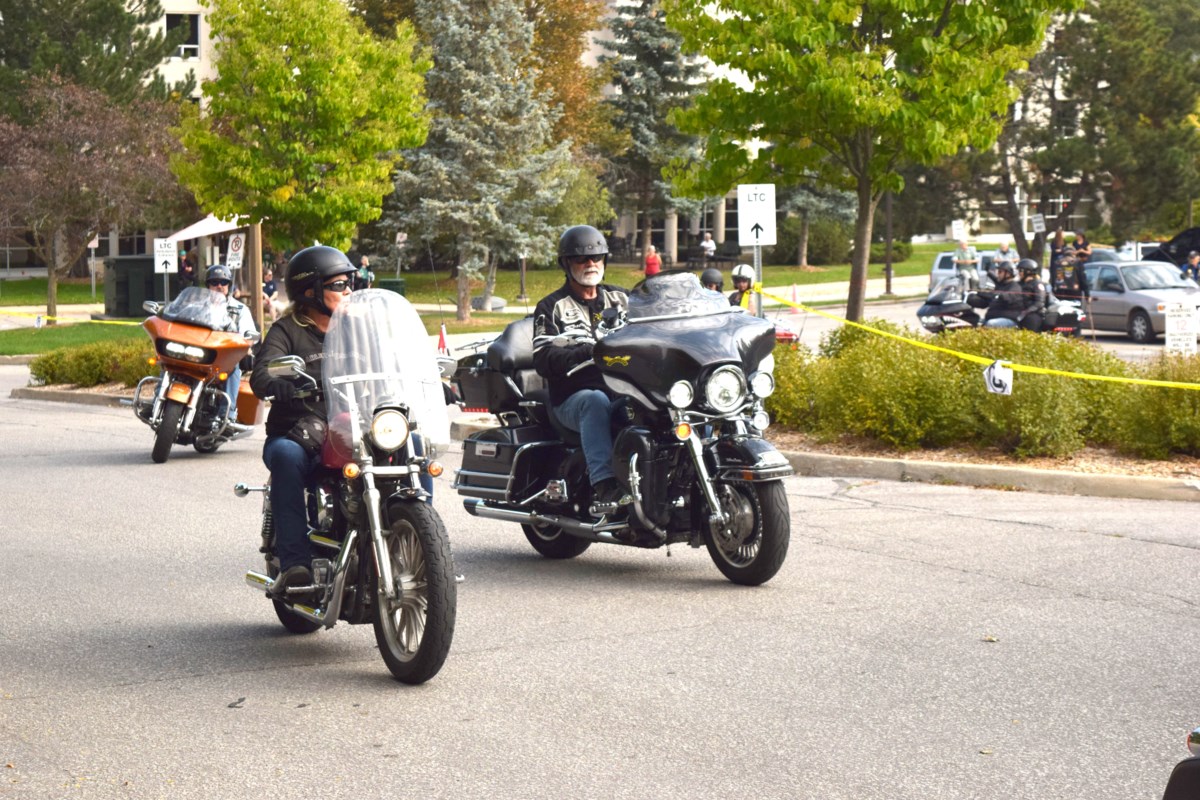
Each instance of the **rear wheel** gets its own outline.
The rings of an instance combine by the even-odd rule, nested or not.
[[[716,532],[710,527],[706,532],[706,544],[710,555],[718,569],[732,582],[742,585],[759,585],[771,579],[780,569],[786,556],[790,539],[790,526],[788,504],[782,480],[762,483],[719,483],[714,486],[722,510],[731,521],[728,531]]]
[[[1147,313],[1141,309],[1137,309],[1129,317],[1127,328],[1127,332],[1130,339],[1140,344],[1144,344],[1149,343],[1155,340],[1156,336],[1153,329],[1151,321]]]
[[[152,460],[156,463],[164,463],[168,458],[172,447],[178,435],[180,424],[185,406],[177,401],[171,400],[165,400],[161,421],[155,433],[155,440],[152,451]]]
[[[456,612],[456,585],[448,537],[442,522],[436,513],[423,502],[405,502],[392,507],[391,525],[383,534],[385,553],[391,567],[396,597],[390,600],[383,591],[378,591],[374,608],[374,629],[381,654],[393,676],[402,683],[421,684],[436,675],[443,665],[452,641]]]
[[[591,543],[587,540],[571,536],[565,533],[557,526],[546,525],[536,526],[529,524],[522,524],[522,529],[527,539],[537,552],[546,558],[557,559],[568,559],[576,557],[588,549]]]

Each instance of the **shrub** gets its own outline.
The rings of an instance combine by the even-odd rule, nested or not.
[[[893,264],[895,263],[907,260],[912,254],[912,244],[908,242],[893,240],[891,251]],[[870,250],[869,257],[869,263],[876,264],[882,264],[886,263],[886,254],[887,250],[886,243],[872,243]]]
[[[156,374],[156,369],[149,366],[148,357],[153,353],[149,341],[133,340],[112,342],[97,342],[75,348],[63,348],[41,355],[30,363],[30,375],[37,384],[73,384],[85,387],[118,381],[127,386],[133,386],[140,378],[150,374]]]
[[[810,219],[807,258],[808,264],[816,266],[848,263],[850,246],[853,234],[852,229],[848,224],[834,219]],[[777,244],[768,256],[769,263],[793,265],[797,263],[801,224],[801,218],[797,216],[784,218],[777,230]]]
[[[1115,438],[1121,450],[1148,458],[1165,458],[1173,452],[1200,457],[1200,390],[1146,386],[1130,386],[1122,393],[1115,421],[1118,434]],[[1200,357],[1164,357],[1138,367],[1136,376],[1143,379],[1200,384]]]

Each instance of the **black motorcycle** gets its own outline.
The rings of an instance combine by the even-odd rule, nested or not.
[[[1200,795],[1200,728],[1196,728],[1189,733],[1187,744],[1191,757],[1184,759],[1174,767],[1163,795],[1163,800],[1196,800]]]
[[[453,484],[474,516],[520,523],[529,542],[543,557],[563,559],[579,556],[593,541],[649,548],[679,543],[706,547],[719,570],[733,583],[758,586],[773,577],[783,565],[790,537],[788,505],[782,479],[794,472],[786,458],[761,437],[769,421],[762,402],[774,389],[772,349],[776,338],[772,324],[730,306],[724,297],[703,288],[692,273],[664,273],[640,283],[630,294],[627,315],[605,313],[592,360],[619,401],[612,459],[617,478],[633,502],[625,506],[594,504],[579,435],[561,426],[551,412],[543,381],[533,369],[533,318],[512,322],[486,352],[461,359],[453,381],[466,406],[487,407],[502,424],[464,440],[463,463]]]
[[[958,277],[949,277],[940,281],[916,313],[924,329],[934,333],[983,325],[983,316],[988,302],[976,292],[965,288],[963,280]],[[1082,325],[1086,318],[1080,303],[1048,295],[1041,332],[1055,333],[1071,336],[1081,336]],[[992,289],[994,285],[990,275],[986,290]]]

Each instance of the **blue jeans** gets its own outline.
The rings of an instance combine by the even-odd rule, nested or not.
[[[995,318],[985,322],[985,327],[992,328],[1017,328],[1019,324],[1015,321],[1007,318]]]
[[[231,419],[236,420],[237,416],[237,409],[238,395],[242,373],[239,364],[229,374],[225,389],[230,399],[230,406],[228,416]]]
[[[573,394],[561,404],[553,408],[553,412],[564,427],[579,433],[591,483],[595,485],[603,480],[616,477],[611,462],[613,447],[611,431],[611,401],[604,392],[594,389],[584,389]]]
[[[275,554],[279,559],[282,572],[295,565],[311,566],[312,554],[308,536],[308,523],[305,491],[311,484],[320,461],[319,454],[310,456],[300,444],[282,435],[268,437],[263,450],[263,460],[271,474],[271,504],[275,533]]]

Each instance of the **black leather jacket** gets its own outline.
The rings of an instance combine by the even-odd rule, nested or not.
[[[1000,318],[1006,318],[1014,321],[1019,321],[1025,306],[1025,298],[1021,285],[1014,280],[1010,279],[997,285],[994,290],[979,293],[980,297],[988,302],[985,321]]]
[[[592,364],[571,375],[566,375],[577,365],[591,359],[593,346],[596,340],[595,331],[604,309],[611,307],[626,307],[628,298],[624,288],[606,284],[598,285],[596,300],[585,301],[572,294],[569,280],[563,287],[542,299],[535,308],[533,339],[535,369],[548,382],[551,404],[558,405],[575,392],[590,388],[607,390],[598,370]],[[575,334],[568,338],[565,334]]]
[[[281,378],[273,378],[266,374],[265,363],[271,359],[286,355],[298,355],[305,360],[305,370],[321,384],[324,334],[308,321],[289,313],[272,324],[265,338],[260,342],[255,351],[255,368],[250,377],[251,387],[257,397],[264,398],[278,393],[277,384],[291,382]],[[286,435],[301,417],[312,414],[325,418],[325,402],[313,398],[286,401],[272,401],[266,424],[266,436]]]

